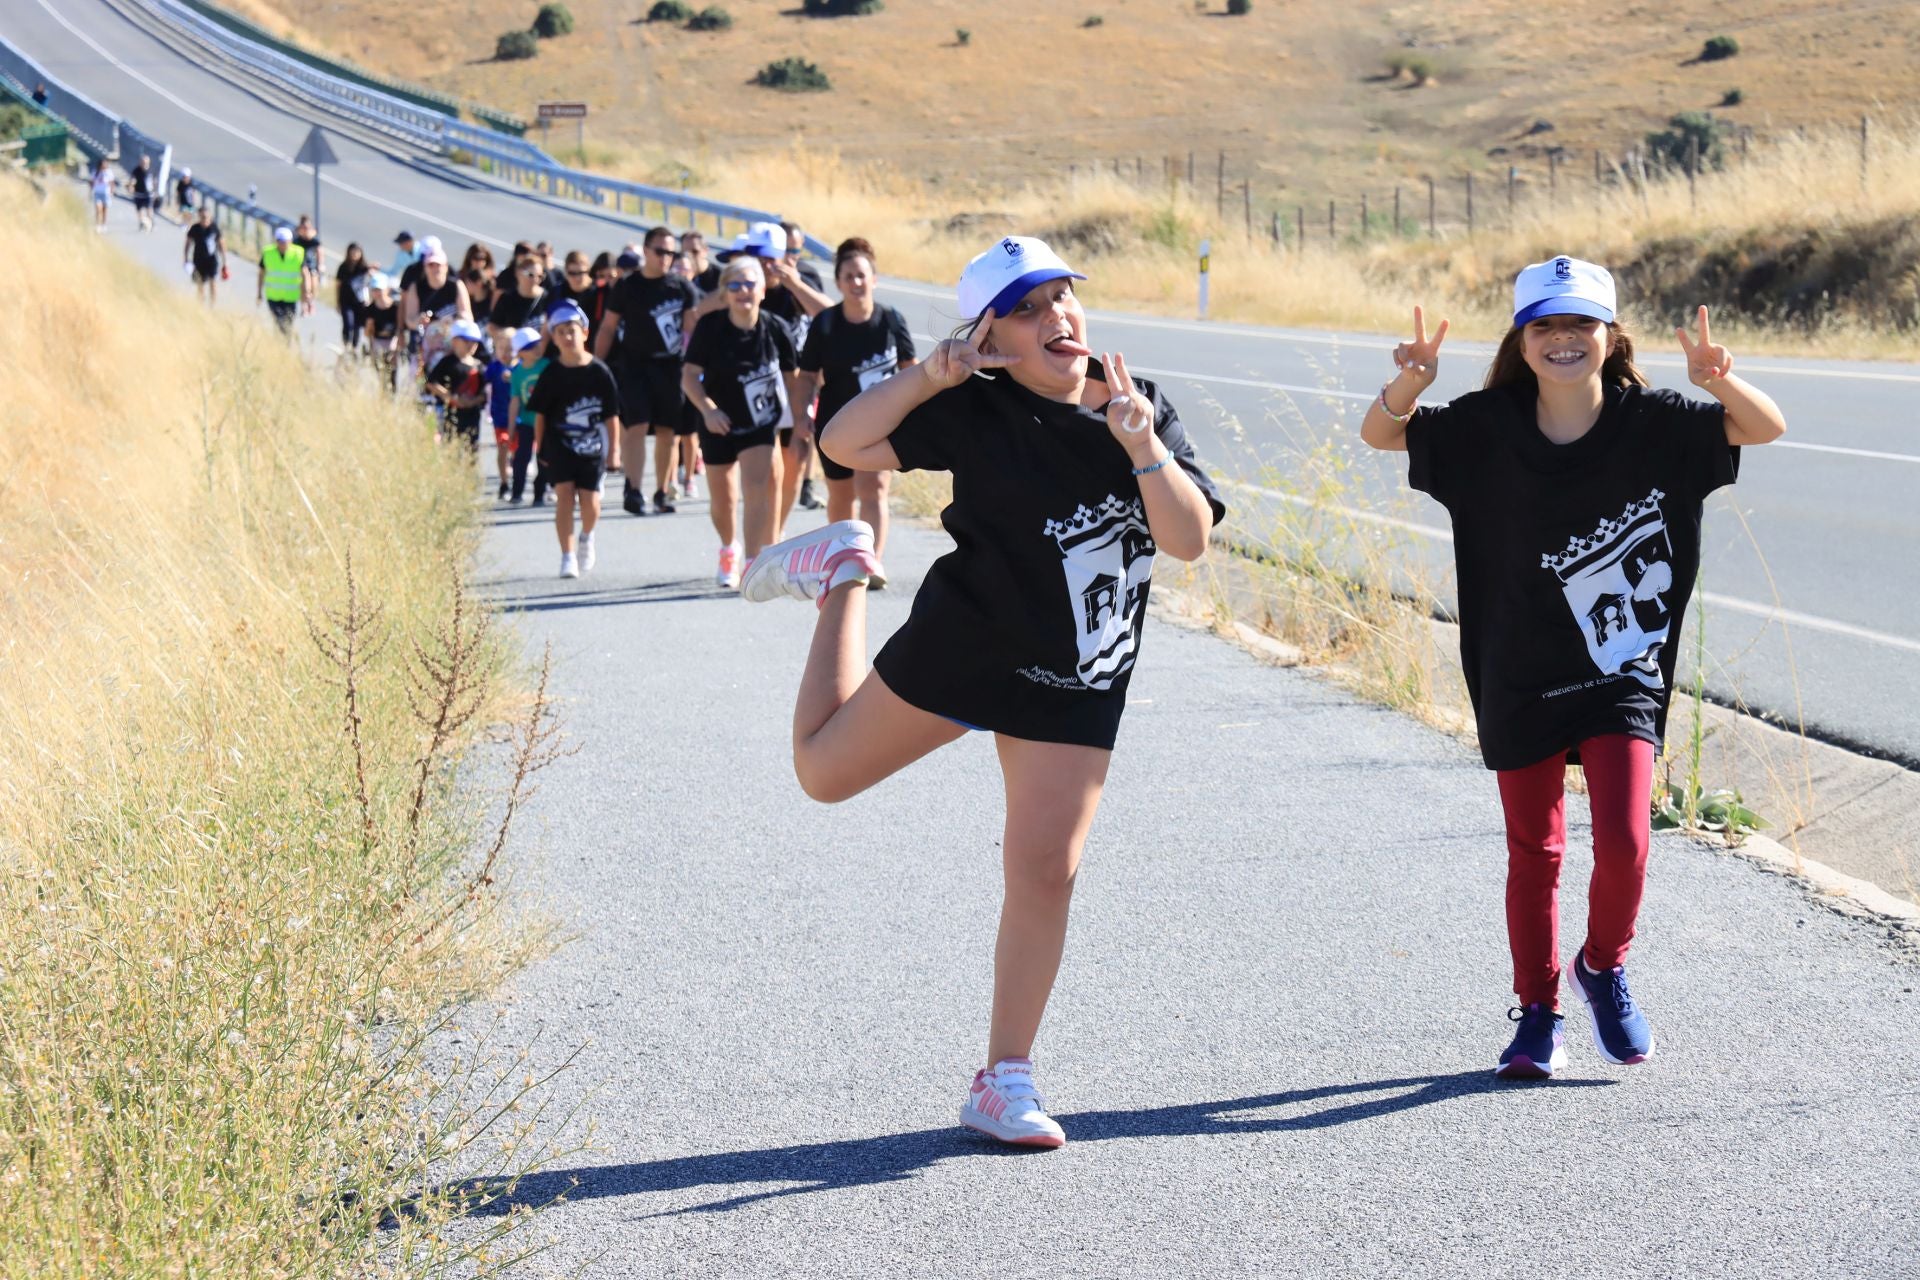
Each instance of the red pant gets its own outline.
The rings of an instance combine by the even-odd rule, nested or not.
[[[1522,1003],[1557,1006],[1560,977],[1557,887],[1565,847],[1564,754],[1559,753],[1533,766],[1497,772],[1509,852],[1506,908],[1516,993]],[[1625,735],[1605,735],[1577,744],[1588,786],[1594,838],[1594,865],[1589,894],[1589,920],[1585,945],[1586,966],[1597,973],[1625,962],[1643,893],[1649,838],[1653,745]]]

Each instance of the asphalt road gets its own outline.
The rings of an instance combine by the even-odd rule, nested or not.
[[[1920,475],[1920,445],[1907,404],[1920,389],[1920,365],[1747,358],[1740,368],[1781,402],[1792,426],[1788,440],[1747,456],[1740,485],[1711,499],[1704,552],[1709,688],[1720,698],[1806,722],[1822,737],[1920,765],[1920,561],[1920,508],[1905,492]],[[1394,520],[1378,529],[1445,600],[1450,598],[1444,512],[1403,488],[1404,459],[1371,455],[1356,440],[1360,413],[1388,370],[1387,339],[1175,321],[1095,311],[1094,342],[1128,351],[1134,366],[1161,377],[1187,414],[1208,464],[1241,484],[1242,532],[1261,533],[1278,496],[1299,486],[1300,455],[1330,440],[1353,457],[1352,492],[1338,501]],[[288,162],[311,124],[228,84],[134,27],[101,0],[0,0],[0,33],[71,85],[182,149],[178,159],[229,190],[257,183],[263,204],[294,213],[311,205],[311,178]],[[518,237],[547,238],[560,245],[607,246],[626,238],[626,220],[497,188],[444,165],[399,160],[339,137],[340,166],[324,172],[323,230],[333,248],[357,238],[382,262],[397,227],[440,234],[457,248],[475,238],[502,250]],[[893,281],[887,290],[921,332],[945,332],[954,310],[945,290]],[[1490,346],[1451,342],[1436,396],[1466,391],[1481,374]],[[1683,385],[1679,355],[1658,335],[1649,335],[1647,369],[1663,385]],[[1084,291],[1097,307],[1099,281]]]

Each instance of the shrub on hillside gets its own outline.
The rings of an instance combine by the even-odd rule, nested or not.
[[[755,77],[755,84],[791,92],[808,92],[829,90],[831,86],[829,78],[816,64],[797,57],[787,57],[763,67]]]
[[[1740,52],[1739,42],[1734,37],[1721,35],[1706,39],[1697,61],[1706,62],[1722,60],[1733,57]]]
[[[514,30],[499,36],[496,46],[495,60],[504,61],[531,59],[538,54],[538,38],[529,30]]]
[[[1696,154],[1701,169],[1723,167],[1725,123],[1705,112],[1683,112],[1670,118],[1668,128],[1658,133],[1648,133],[1645,140],[1649,152],[1671,167],[1686,171],[1693,165]]]
[[[970,29],[962,28],[957,28],[955,32],[955,41],[958,46],[964,47],[970,45],[971,33]]]
[[[684,22],[694,17],[694,10],[682,0],[656,0],[646,15],[647,22]]]
[[[1103,16],[1098,14],[1088,16],[1084,19],[1081,25],[1083,29],[1090,29],[1102,26],[1104,22]]]
[[[1227,14],[1235,16],[1243,16],[1250,12],[1251,0],[1227,0]]]
[[[574,28],[574,21],[570,12],[564,4],[548,3],[540,7],[533,24],[533,33],[540,38],[557,38],[571,33]]]
[[[1740,105],[1744,99],[1743,91],[1737,87],[1726,90],[1719,105],[1723,107],[1728,107]]]
[[[687,26],[689,30],[702,31],[714,31],[725,30],[731,27],[733,20],[731,14],[725,9],[718,6],[709,6],[688,19]]]
[[[884,7],[883,0],[803,0],[802,10],[805,15],[817,17],[860,16],[880,12]]]

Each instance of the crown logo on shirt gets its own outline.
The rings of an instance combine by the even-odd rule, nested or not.
[[[1591,536],[1570,538],[1565,550],[1557,554],[1542,553],[1541,567],[1562,575],[1564,570],[1580,561],[1596,549],[1610,543],[1625,530],[1650,512],[1657,513],[1659,500],[1666,495],[1656,488],[1651,491],[1646,498],[1629,502],[1618,520],[1603,518]]]
[[[1054,536],[1064,549],[1090,530],[1110,525],[1125,518],[1134,511],[1135,504],[1110,493],[1096,508],[1081,504],[1072,515],[1064,519],[1048,519],[1044,527],[1047,534]]]

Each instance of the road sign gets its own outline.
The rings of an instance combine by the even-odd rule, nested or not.
[[[322,129],[316,124],[311,129],[294,159],[294,164],[311,166],[313,173],[313,217],[316,238],[320,235],[321,217],[320,177],[319,170],[322,165],[337,165],[339,161]]]
[[[551,102],[538,104],[538,118],[542,120],[584,118],[588,113],[587,103],[579,102]]]

